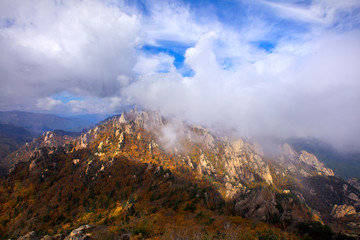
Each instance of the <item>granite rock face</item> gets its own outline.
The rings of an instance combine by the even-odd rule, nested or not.
[[[264,188],[258,191],[253,191],[246,197],[235,204],[235,209],[236,213],[240,215],[248,218],[257,219],[263,221],[268,221],[274,215],[279,215],[279,211],[276,207],[275,195],[269,190]]]
[[[326,168],[324,164],[318,160],[316,156],[303,150],[304,151],[296,152],[289,144],[285,143],[279,146],[280,152],[279,161],[285,166],[288,171],[293,173],[297,173],[303,176],[310,176],[314,173],[319,175],[330,176],[334,176],[334,173],[332,169]]]

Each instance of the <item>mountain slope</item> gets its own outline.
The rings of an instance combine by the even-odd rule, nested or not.
[[[282,145],[277,156],[265,156],[259,145],[238,139],[229,139],[212,135],[207,128],[191,125],[169,118],[164,118],[156,112],[148,111],[133,112],[112,118],[69,143],[58,147],[48,146],[36,147],[30,156],[24,156],[12,173],[1,182],[1,220],[0,229],[4,236],[18,236],[34,229],[39,235],[67,232],[80,225],[89,224],[106,226],[106,231],[114,240],[125,232],[136,238],[177,238],[191,239],[197,236],[204,238],[237,239],[241,238],[256,239],[296,239],[295,231],[302,232],[300,236],[306,235],[311,239],[325,239],[336,236],[331,230],[313,222],[322,220],[332,226],[341,221],[340,230],[353,234],[359,229],[359,191],[333,175],[332,170],[327,168],[313,155],[305,151],[296,152],[287,144]],[[328,186],[324,191],[317,184]],[[328,199],[324,208],[320,202]]]

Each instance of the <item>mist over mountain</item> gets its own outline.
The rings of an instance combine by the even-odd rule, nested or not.
[[[174,118],[162,116],[159,112],[134,110],[110,118],[78,137],[48,132],[6,157],[7,173],[0,180],[0,222],[0,234],[9,238],[20,237],[38,239],[42,237],[64,239],[78,238],[103,239],[144,238],[153,239],[180,238],[261,239],[357,239],[360,228],[360,194],[356,180],[347,182],[337,176],[311,153],[304,150],[296,151],[287,143],[279,144],[277,155],[267,155],[258,143],[231,136],[218,136],[203,126],[189,124]]]
[[[318,157],[320,161],[324,162],[327,166],[333,169],[337,175],[341,176],[342,178],[347,179],[354,177],[360,179],[360,152],[345,152],[339,151],[333,147],[329,144],[315,139],[287,139],[286,141],[293,146],[295,150],[299,150],[303,149],[310,152],[314,154]]]
[[[356,0],[331,1],[235,0],[218,1],[168,0],[161,1],[141,0],[76,0],[44,1],[0,0],[0,235],[8,239],[156,239],[358,239],[360,229],[360,160],[360,2]]]

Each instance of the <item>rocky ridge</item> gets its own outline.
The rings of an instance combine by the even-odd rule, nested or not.
[[[352,224],[358,217],[360,192],[337,179],[331,169],[327,168],[313,155],[305,151],[295,152],[289,144],[284,144],[279,147],[280,151],[275,157],[270,158],[264,153],[259,144],[241,139],[229,139],[212,134],[209,130],[201,126],[192,125],[169,118],[165,118],[157,112],[151,111],[133,111],[112,118],[75,139],[65,139],[61,147],[56,147],[52,139],[57,136],[50,132],[44,134],[34,149],[25,151],[32,153],[21,160],[29,162],[28,168],[31,173],[38,176],[45,182],[49,180],[54,172],[59,171],[61,162],[64,155],[70,161],[71,171],[77,171],[87,184],[95,184],[105,177],[110,180],[115,174],[110,173],[121,157],[130,158],[137,162],[146,164],[144,172],[162,176],[168,187],[174,186],[173,179],[173,173],[186,174],[214,186],[228,204],[233,214],[256,220],[268,222],[288,222],[293,228],[298,222],[310,221],[319,218],[331,225],[333,219],[352,216],[347,225]],[[210,204],[211,192],[198,190],[194,192],[194,197],[203,199],[205,205]],[[321,179],[328,188],[328,192],[324,193],[316,184],[315,178]],[[322,208],[317,205],[321,199],[330,196],[334,195],[327,203],[326,207]],[[143,175],[135,174],[130,177],[128,181],[141,181]],[[193,209],[194,205],[189,204],[185,209]]]
[[[204,127],[195,125],[187,125],[186,123],[163,118],[158,112],[150,111],[133,111],[128,114],[124,113],[109,120],[107,124],[116,129],[115,135],[118,139],[117,144],[120,150],[127,136],[132,135],[139,129],[147,129],[155,134],[148,147],[150,153],[163,146],[170,152],[175,153],[180,160],[195,172],[201,176],[220,182],[225,192],[225,198],[234,200],[235,209],[239,213],[243,212],[239,206],[246,206],[245,202],[254,202],[255,195],[246,196],[249,192],[248,183],[262,181],[269,186],[274,185],[273,178],[281,176],[306,177],[319,176],[330,177],[335,175],[331,169],[325,167],[314,155],[305,151],[296,152],[290,145],[285,143],[279,146],[280,152],[270,161],[264,159],[265,155],[260,145],[241,139],[229,140],[223,137],[217,137]],[[258,201],[263,201],[242,208],[251,210],[242,216],[251,217],[263,219],[279,212],[273,209],[274,203],[270,204],[269,199],[261,197],[263,192],[259,191]],[[88,145],[90,141],[86,143],[83,139],[95,140],[101,132],[101,125],[81,136],[76,147],[81,148]],[[99,142],[98,149],[99,153],[109,142]],[[300,192],[293,189],[296,198],[305,200]],[[195,146],[196,153],[192,155],[189,151],[188,146]],[[256,209],[258,205],[264,205],[268,213],[264,213],[262,208]],[[359,193],[353,193],[347,197],[357,198]],[[302,220],[308,219],[308,214],[298,217]],[[271,193],[271,198],[275,198],[276,193]],[[141,140],[141,134],[137,133],[137,138]],[[352,202],[356,208],[357,203]]]

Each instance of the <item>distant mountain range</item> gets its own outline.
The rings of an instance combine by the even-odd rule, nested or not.
[[[81,132],[84,128],[88,128],[89,126],[94,125],[94,121],[89,120],[89,118],[81,117],[82,118],[70,117],[62,117],[51,114],[35,113],[30,112],[14,111],[9,111],[5,112],[0,112],[0,123],[14,125],[12,126],[22,127],[29,131],[36,133],[41,134],[46,131],[51,131],[55,129],[59,129],[72,132]]]
[[[105,118],[104,116],[96,115],[84,115],[67,117],[63,117],[51,114],[36,113],[17,111],[9,111],[5,112],[0,112],[0,172],[3,172],[2,163],[3,159],[8,155],[21,147],[26,143],[29,143],[36,138],[40,136],[45,132],[53,130],[56,135],[63,136],[65,135],[74,137],[79,135],[83,130],[95,125],[99,121]]]

